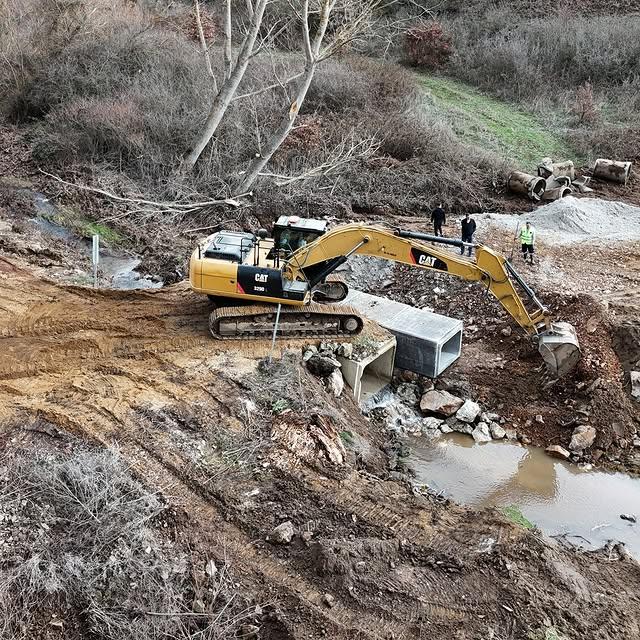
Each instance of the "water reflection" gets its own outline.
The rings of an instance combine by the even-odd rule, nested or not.
[[[411,463],[417,474],[416,480],[444,493],[459,502],[477,507],[517,505],[525,516],[549,534],[568,533],[583,536],[598,547],[613,538],[625,542],[632,553],[640,558],[640,525],[634,525],[620,519],[620,514],[631,513],[640,516],[640,479],[634,479],[620,473],[607,473],[599,471],[587,471],[548,456],[543,450],[508,442],[493,442],[478,446],[470,437],[460,434],[451,434],[435,440],[411,439],[412,454]]]

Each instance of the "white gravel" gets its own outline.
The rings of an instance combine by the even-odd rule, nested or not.
[[[577,198],[570,196],[540,207],[533,212],[519,215],[486,214],[480,217],[490,221],[494,224],[515,231],[519,224],[523,225],[529,220],[540,238],[551,244],[567,244],[580,242],[595,243],[604,240],[635,241],[640,239],[640,208],[619,202],[592,198]]]

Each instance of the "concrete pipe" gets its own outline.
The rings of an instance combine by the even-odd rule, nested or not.
[[[545,191],[542,197],[542,200],[547,201],[554,201],[568,196],[572,194],[573,190],[569,187],[565,186],[561,186],[556,188]]]
[[[632,162],[615,161],[604,159],[597,159],[595,165],[593,175],[598,178],[609,181],[625,184],[627,184],[630,174],[632,166]]]
[[[575,179],[575,167],[573,161],[552,162],[550,158],[544,158],[538,166],[538,175],[543,178],[556,177],[565,177],[572,181]]]
[[[516,171],[511,174],[508,179],[508,188],[514,193],[526,196],[535,202],[540,201],[546,188],[546,183],[544,179],[538,176],[534,176],[523,172]]]

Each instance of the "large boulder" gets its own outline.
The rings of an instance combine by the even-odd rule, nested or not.
[[[322,377],[329,377],[333,372],[341,367],[340,362],[334,358],[329,356],[317,354],[313,354],[307,361],[307,367],[312,374]]]
[[[455,414],[461,407],[464,403],[464,401],[446,391],[431,390],[424,394],[420,402],[420,409],[426,413],[434,413],[442,416],[449,417]]]
[[[470,400],[466,400],[457,412],[455,417],[462,422],[469,423],[473,423],[481,412],[480,406],[476,403]]]
[[[475,442],[480,443],[491,442],[492,438],[490,431],[489,425],[481,421],[474,429],[471,434]]]
[[[579,425],[573,432],[569,448],[573,452],[580,452],[592,446],[596,437],[596,432],[595,428],[589,425]]]

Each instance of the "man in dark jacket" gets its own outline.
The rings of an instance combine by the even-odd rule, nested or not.
[[[467,213],[461,223],[462,235],[462,241],[466,243],[473,243],[473,236],[476,230],[476,223],[474,219],[470,217],[470,213]],[[472,246],[467,247],[468,251],[468,256],[472,256]],[[463,245],[461,248],[461,255],[464,255],[465,248]]]
[[[446,223],[446,217],[445,210],[440,202],[437,207],[432,211],[431,216],[431,221],[434,225],[434,231],[436,236],[443,236],[442,226]]]

